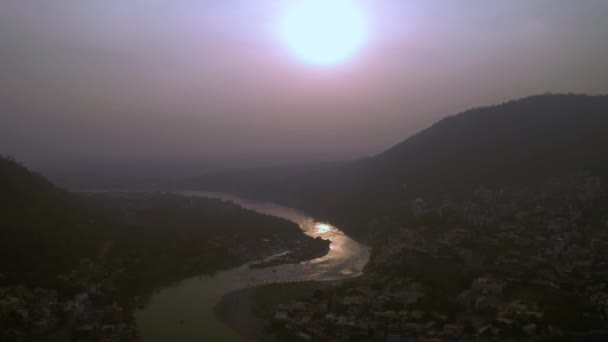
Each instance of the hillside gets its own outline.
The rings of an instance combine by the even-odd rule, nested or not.
[[[148,276],[162,278],[162,274],[151,274],[165,268],[177,277],[192,274],[209,272],[236,265],[247,260],[230,254],[229,249],[234,246],[257,248],[256,244],[262,239],[273,239],[278,236],[284,239],[283,244],[310,242],[314,240],[303,234],[297,225],[291,222],[243,209],[234,204],[206,198],[194,198],[162,193],[113,193],[85,194],[71,193],[56,187],[42,176],[27,169],[12,159],[1,157],[0,163],[0,258],[12,261],[0,267],[0,285],[21,284],[39,286],[59,286],[57,275],[78,267],[82,260],[111,263],[135,259],[149,266],[141,269],[150,271]],[[190,266],[187,271],[172,270],[177,265]],[[162,255],[171,255],[171,260],[164,260]],[[109,245],[113,253],[106,253]],[[138,254],[138,258],[127,257]]]
[[[31,172],[21,165],[9,158],[4,158],[0,156],[0,189],[3,189],[0,193],[0,209],[22,205],[26,202],[33,200],[36,196],[46,192],[51,192],[55,190],[54,185],[41,175]]]
[[[329,242],[304,235],[296,223],[243,209],[235,204],[214,199],[188,197],[165,193],[71,193],[58,188],[40,175],[30,171],[12,159],[0,157],[0,259],[4,261],[0,267],[0,341],[33,341],[66,340],[51,338],[53,334],[66,335],[72,338],[82,333],[73,323],[75,318],[97,328],[87,332],[87,340],[102,340],[106,333],[98,329],[109,322],[125,327],[120,334],[125,341],[135,340],[131,322],[133,308],[138,304],[137,297],[144,297],[155,289],[192,276],[212,273],[275,254],[284,248],[293,251],[282,259],[286,263],[307,260],[327,251]],[[114,320],[93,313],[106,310],[122,312]],[[72,313],[69,304],[79,298],[87,305]]]
[[[608,168],[608,96],[546,95],[530,97],[496,106],[475,109],[442,120],[428,129],[408,139],[368,161],[375,175],[389,182],[404,181],[408,183],[437,184],[450,187],[457,183],[499,183],[531,180],[567,173],[583,171],[604,173]]]
[[[343,228],[357,235],[363,234],[361,224],[384,211],[392,202],[447,193],[454,195],[471,190],[479,186],[500,186],[532,183],[553,177],[582,173],[606,176],[608,172],[608,96],[566,95],[538,95],[489,107],[477,108],[446,118],[378,155],[336,166],[310,169],[305,172],[270,170],[253,172],[246,170],[210,175],[198,182],[200,187],[240,192],[252,196],[260,196],[289,203],[345,225]]]

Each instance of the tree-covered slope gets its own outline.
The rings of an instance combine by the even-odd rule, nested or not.
[[[500,186],[536,182],[543,179],[577,173],[587,173],[603,176],[608,175],[608,96],[566,95],[549,95],[530,97],[493,106],[474,109],[443,119],[432,126],[375,156],[337,165],[299,170],[292,169],[246,170],[218,173],[204,177],[197,183],[200,187],[234,191],[286,202],[343,224],[345,229],[358,234],[362,228],[353,228],[379,213],[396,200],[447,193],[456,194],[473,189],[478,186]]]

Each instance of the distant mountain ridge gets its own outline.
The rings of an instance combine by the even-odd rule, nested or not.
[[[376,173],[391,180],[423,181],[419,178],[441,178],[448,182],[460,182],[476,179],[481,182],[518,181],[553,175],[557,173],[585,171],[592,172],[605,172],[608,165],[608,102],[608,96],[564,95],[539,95],[499,105],[470,110],[455,116],[447,117],[429,128],[409,138],[366,162],[376,165]]]
[[[212,174],[203,178],[204,183],[210,187],[214,181],[222,183],[232,183],[236,186],[253,186],[258,182],[270,185],[274,182],[284,183],[301,182],[328,185],[337,182],[358,182],[366,178],[378,177],[377,183],[387,184],[402,183],[425,183],[425,179],[433,179],[433,183],[463,182],[464,178],[492,182],[494,176],[500,176],[499,181],[519,180],[532,177],[543,177],[550,173],[580,171],[605,172],[608,163],[608,140],[608,96],[566,95],[538,95],[494,106],[473,109],[454,116],[447,117],[428,128],[375,156],[337,165],[313,168],[279,168],[236,170]]]
[[[358,217],[360,211],[390,197],[391,192],[406,189],[409,196],[422,196],[430,193],[457,192],[480,186],[491,186],[535,182],[552,177],[576,173],[587,173],[603,176],[608,175],[608,96],[568,95],[545,94],[529,97],[493,106],[477,108],[444,119],[375,156],[333,166],[304,169],[293,168],[257,170],[239,170],[208,175],[193,184],[208,189],[228,191],[275,200],[294,205],[321,216],[339,220],[348,216]]]

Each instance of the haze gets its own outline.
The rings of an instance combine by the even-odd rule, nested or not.
[[[280,39],[277,25],[288,1],[200,0],[161,1],[157,0],[51,1],[5,0],[0,3],[0,151],[22,160],[187,160],[222,158],[281,162],[287,160],[312,161],[355,158],[379,152],[442,117],[472,107],[545,92],[608,93],[607,0],[574,1],[554,0],[525,1],[418,1],[372,0],[359,2],[369,19],[369,38],[360,52],[346,63],[322,69],[302,63],[291,54]]]

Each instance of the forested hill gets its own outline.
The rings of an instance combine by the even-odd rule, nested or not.
[[[188,197],[167,193],[71,193],[56,187],[42,176],[30,171],[11,159],[0,156],[0,291],[0,341],[101,340],[116,333],[102,330],[108,322],[120,327],[121,341],[137,341],[132,319],[133,310],[143,297],[160,287],[191,276],[208,274],[270,256],[284,249],[292,251],[280,260],[284,263],[299,262],[318,257],[329,250],[329,241],[305,235],[296,223],[243,209],[235,204],[214,199]],[[90,328],[84,332],[74,322],[82,323],[83,316]],[[121,312],[109,318],[96,312]],[[75,310],[71,303],[79,300],[82,305]],[[55,335],[64,336],[56,340]]]
[[[3,189],[0,193],[0,209],[5,209],[8,207],[15,207],[21,205],[25,202],[34,200],[38,196],[44,193],[51,193],[56,191],[54,185],[41,175],[31,172],[24,167],[13,160],[13,159],[0,156],[0,189]]]
[[[365,162],[372,169],[371,173],[385,182],[399,182],[435,186],[447,186],[466,183],[476,183],[503,184],[507,182],[531,180],[566,173],[584,171],[604,174],[608,167],[608,96],[562,95],[543,95],[531,97],[494,106],[475,109],[444,119],[427,129]]]
[[[101,233],[89,228],[90,224],[81,214],[74,210],[74,203],[68,193],[56,187],[42,176],[30,171],[10,158],[0,157],[0,258],[6,261],[0,270],[2,282],[8,284],[17,282],[26,284],[33,283],[40,285],[53,285],[57,280],[56,275],[61,271],[67,270],[77,264],[79,258],[94,255]]]
[[[203,188],[219,190],[228,190],[285,202],[347,225],[343,229],[352,231],[354,222],[367,220],[378,212],[377,208],[395,200],[395,192],[399,192],[399,200],[435,194],[468,192],[479,186],[499,186],[534,183],[548,178],[578,173],[588,173],[601,176],[608,175],[608,96],[566,95],[548,95],[530,97],[493,106],[474,109],[443,119],[430,127],[377,155],[336,166],[311,168],[297,171],[293,169],[244,170],[220,173],[204,177],[194,183]]]
[[[313,239],[304,235],[295,223],[243,209],[234,204],[206,198],[191,198],[164,193],[81,194],[71,193],[56,187],[42,176],[30,171],[12,159],[3,157],[0,160],[0,258],[5,261],[0,268],[0,286],[20,284],[56,288],[65,285],[58,276],[79,267],[83,260],[88,260],[112,270],[129,270],[129,285],[135,292],[137,283],[148,282],[148,286],[190,275],[214,271],[249,261],[246,253],[237,255],[230,250],[237,246],[241,251],[256,250],[263,239],[282,239],[285,245],[298,242],[313,243]]]

